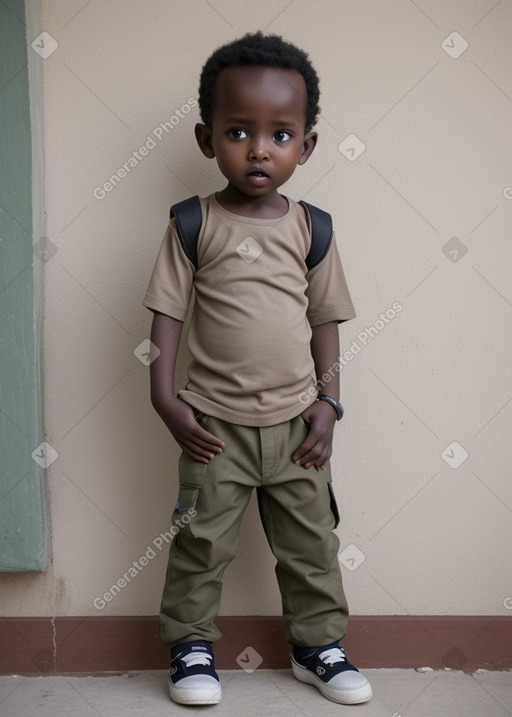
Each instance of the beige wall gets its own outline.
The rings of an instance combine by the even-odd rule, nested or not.
[[[45,401],[47,440],[59,454],[47,472],[51,504],[53,561],[46,574],[0,575],[5,615],[137,615],[157,614],[167,551],[157,550],[147,566],[101,611],[92,602],[110,588],[168,527],[176,492],[177,449],[148,399],[148,369],[133,352],[148,337],[151,315],[141,303],[172,202],[196,193],[206,195],[224,184],[215,164],[201,156],[192,136],[198,112],[179,109],[197,95],[198,75],[207,55],[219,45],[256,28],[282,35],[308,50],[323,82],[318,147],[308,164],[299,169],[283,191],[331,210],[359,318],[341,327],[342,352],[350,351],[341,375],[346,418],[337,429],[332,471],[343,521],[339,533],[346,588],[353,614],[509,614],[512,483],[510,476],[510,373],[511,249],[505,229],[512,213],[510,44],[511,8],[507,2],[381,2],[280,0],[207,2],[42,0],[42,29],[54,37],[59,47],[43,62],[45,127],[47,236],[57,252],[45,264]],[[240,553],[226,575],[222,614],[280,614],[272,561],[253,502],[243,528]],[[112,191],[99,200],[93,194],[174,114],[176,124]],[[367,148],[352,162],[337,147],[353,133]],[[392,319],[395,301],[402,307]]]

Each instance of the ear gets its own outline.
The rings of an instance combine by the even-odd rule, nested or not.
[[[200,149],[204,155],[208,158],[215,158],[215,153],[212,146],[212,132],[211,128],[203,124],[197,123],[194,130],[196,139]]]
[[[310,132],[305,135],[303,142],[303,150],[299,159],[298,164],[303,165],[311,155],[317,143],[318,135],[316,132]]]

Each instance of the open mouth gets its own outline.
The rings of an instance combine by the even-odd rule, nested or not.
[[[269,175],[265,172],[261,170],[255,170],[250,172],[249,171],[249,176],[262,177],[270,178],[269,177]]]

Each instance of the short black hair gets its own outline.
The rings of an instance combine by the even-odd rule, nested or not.
[[[209,58],[204,65],[201,72],[199,90],[199,105],[201,117],[204,124],[211,127],[214,89],[216,78],[222,69],[233,66],[250,65],[273,67],[296,70],[303,76],[307,90],[306,131],[310,131],[315,124],[320,110],[318,102],[320,94],[318,76],[310,61],[307,53],[290,43],[285,41],[279,35],[264,35],[259,31],[254,34],[248,33],[241,38],[218,48]]]

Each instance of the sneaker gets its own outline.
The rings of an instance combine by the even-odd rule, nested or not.
[[[298,680],[316,686],[324,696],[335,702],[343,704],[355,704],[368,701],[372,696],[372,689],[367,679],[346,658],[344,650],[336,641],[328,645],[321,647],[306,648],[294,646],[291,655],[292,670],[294,675]]]
[[[211,643],[201,640],[178,644],[171,649],[171,659],[168,679],[170,696],[174,702],[182,704],[218,704],[221,699],[221,687],[218,676],[214,668],[214,658]]]

